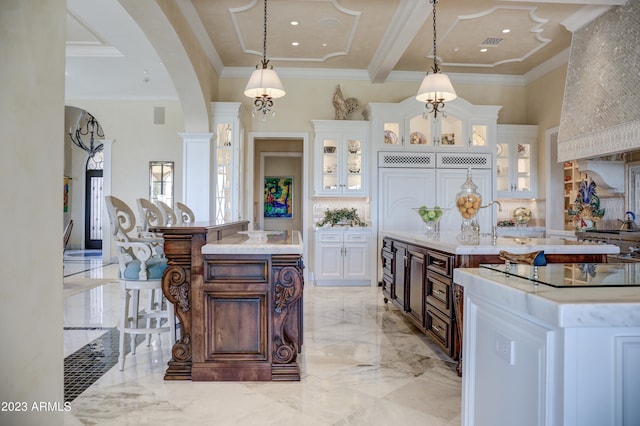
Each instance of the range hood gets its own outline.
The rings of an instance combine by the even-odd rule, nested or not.
[[[625,187],[625,161],[613,159],[595,159],[593,160],[584,160],[578,162],[578,168],[580,172],[589,176],[599,187],[607,190],[611,193],[624,193]]]
[[[558,138],[558,161],[587,159],[640,149],[640,57],[635,49],[640,45],[640,1],[628,1],[625,5],[612,8],[585,26],[574,32],[568,66]]]

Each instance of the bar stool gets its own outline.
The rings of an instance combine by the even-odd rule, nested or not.
[[[162,294],[161,285],[162,275],[167,266],[166,258],[152,257],[152,250],[147,244],[132,242],[117,242],[116,245],[121,248],[127,247],[130,260],[120,263],[120,271],[119,275],[122,292],[122,312],[120,328],[119,352],[119,369],[123,371],[125,358],[125,334],[130,334],[130,341],[131,355],[136,353],[136,335],[146,335],[147,346],[150,345],[151,335],[169,332],[171,347],[176,343],[176,333],[174,305],[166,300]],[[141,310],[141,301],[142,297],[148,297],[145,307]],[[130,254],[135,253],[135,258]],[[141,293],[147,293],[142,296]]]

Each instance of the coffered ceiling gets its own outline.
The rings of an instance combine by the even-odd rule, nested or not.
[[[426,0],[268,0],[268,21],[267,57],[282,76],[328,76],[348,72],[355,77],[380,82],[400,78],[407,73],[425,73],[432,64],[433,44],[432,5]],[[572,31],[626,0],[557,0],[523,1],[467,0],[440,0],[437,5],[437,54],[444,72],[476,75],[524,76],[555,60],[566,61]],[[68,0],[67,98],[106,97],[175,97],[175,91],[159,57],[146,36],[117,0]],[[218,73],[223,76],[248,75],[263,56],[263,0],[175,0],[177,7]]]

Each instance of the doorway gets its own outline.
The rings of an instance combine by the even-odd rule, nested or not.
[[[103,206],[103,152],[98,152],[92,157],[88,157],[85,173],[85,233],[84,231],[85,239],[84,243],[85,249],[102,249],[103,230],[102,225],[103,220],[102,216]]]

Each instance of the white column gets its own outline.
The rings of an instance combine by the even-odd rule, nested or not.
[[[112,146],[115,141],[113,140],[102,140],[103,148],[103,196],[112,195]],[[111,249],[112,237],[109,217],[104,200],[102,206],[102,259],[104,264],[111,263],[112,258]]]
[[[212,172],[211,168],[213,151],[212,140],[213,133],[178,133],[183,141],[183,202],[192,209],[195,215],[196,221],[208,221],[213,220],[212,198]]]

